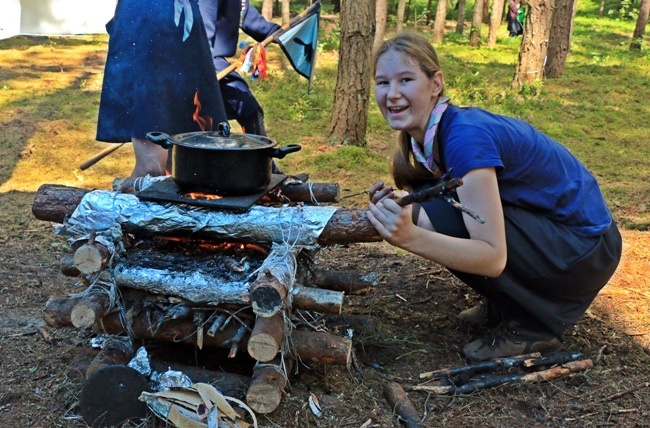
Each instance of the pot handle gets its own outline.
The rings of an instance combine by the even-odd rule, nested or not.
[[[146,134],[146,139],[155,144],[159,145],[165,149],[169,149],[173,144],[170,140],[171,137],[167,134],[162,132],[150,132]]]
[[[291,144],[280,148],[274,149],[272,155],[271,153],[271,157],[280,159],[284,158],[287,154],[299,151],[301,150],[301,145],[295,144]]]

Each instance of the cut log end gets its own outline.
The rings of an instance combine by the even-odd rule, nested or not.
[[[270,413],[277,409],[282,399],[282,394],[275,386],[264,384],[259,384],[250,386],[247,395],[247,403],[249,407],[257,413],[264,414]]]

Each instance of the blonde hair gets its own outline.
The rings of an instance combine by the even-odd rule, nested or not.
[[[376,72],[377,62],[382,55],[392,50],[406,55],[416,63],[428,78],[432,78],[437,72],[441,71],[440,63],[435,49],[425,37],[417,33],[409,31],[402,31],[394,37],[383,42],[374,54],[374,72]],[[398,148],[393,157],[392,168],[392,175],[396,186],[401,189],[408,188],[431,179],[440,177],[442,173],[437,171],[433,174],[420,163],[414,160],[411,147],[411,137],[406,131],[400,131],[398,138]],[[444,86],[439,95],[444,96]]]

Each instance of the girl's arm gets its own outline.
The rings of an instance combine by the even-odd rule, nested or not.
[[[417,226],[412,223],[412,206],[400,207],[393,199],[387,198],[369,205],[368,217],[381,236],[391,244],[428,259],[451,269],[473,274],[495,277],[501,274],[505,266],[507,256],[502,204],[499,193],[495,168],[484,168],[471,171],[462,178],[464,184],[456,190],[461,203],[485,219],[485,223],[481,224],[463,213],[464,221],[471,239],[456,238],[435,232],[426,215],[421,215]]]

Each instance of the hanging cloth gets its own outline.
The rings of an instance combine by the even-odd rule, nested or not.
[[[449,97],[439,97],[430,116],[425,133],[423,145],[421,144],[411,137],[411,146],[415,160],[423,164],[425,168],[433,173],[437,168],[434,157],[434,144],[437,128],[443,114],[446,110],[449,104]]]

